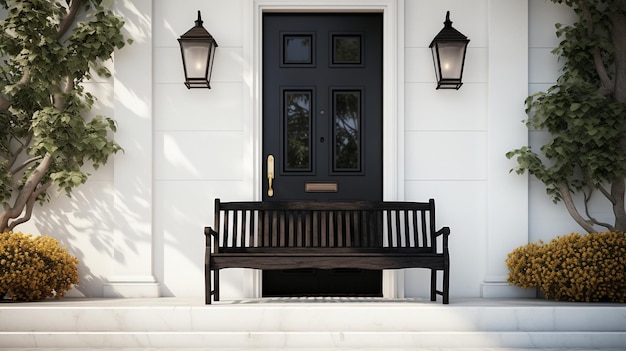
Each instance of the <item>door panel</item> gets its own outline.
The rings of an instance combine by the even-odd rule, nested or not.
[[[262,187],[264,201],[293,200],[382,200],[382,14],[370,13],[310,14],[265,13],[263,20],[263,155],[265,161],[262,168],[265,176]],[[263,296],[337,295],[382,296],[382,270],[321,270],[263,270]]]
[[[293,14],[272,13],[264,15],[263,94],[263,156],[274,155],[275,167],[272,196],[268,196],[269,182],[266,178],[263,185],[263,200],[382,200],[382,15],[373,13],[359,14]],[[267,174],[267,164],[263,164],[263,173]]]

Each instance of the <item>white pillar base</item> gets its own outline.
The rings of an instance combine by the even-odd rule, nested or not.
[[[383,298],[392,299],[400,298],[404,298],[404,270],[383,270],[382,279],[382,286]]]
[[[109,298],[151,298],[160,297],[160,288],[154,277],[150,276],[144,277],[118,277],[118,279],[113,279],[108,283],[103,286],[103,296]]]

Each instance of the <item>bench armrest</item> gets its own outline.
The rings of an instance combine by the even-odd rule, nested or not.
[[[447,227],[443,227],[435,233],[435,237],[437,237],[441,235],[443,235],[443,249],[446,250],[448,249],[448,237],[450,234],[450,228],[446,226]]]
[[[210,249],[211,247],[211,238],[212,236],[213,244],[213,251],[217,251],[218,247],[218,243],[219,233],[214,230],[210,227],[205,227],[204,231],[205,235],[206,243],[206,247]]]

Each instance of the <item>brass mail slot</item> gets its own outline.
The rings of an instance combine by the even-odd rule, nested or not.
[[[305,183],[305,192],[338,192],[338,184],[335,182],[313,182],[309,183]]]

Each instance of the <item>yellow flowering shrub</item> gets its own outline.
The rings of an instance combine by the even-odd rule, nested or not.
[[[515,249],[508,256],[506,263],[509,270],[508,283],[525,288],[538,287],[545,295],[549,299],[569,301],[601,301],[626,302],[626,236],[620,232],[604,232],[601,233],[581,235],[576,233],[554,239],[547,243],[531,243]]]
[[[65,247],[61,247],[57,240],[49,236],[33,236],[16,232],[9,231],[0,234],[0,294],[4,293],[14,300],[30,301],[39,300],[54,296],[59,299],[78,282],[78,259],[67,252]]]

